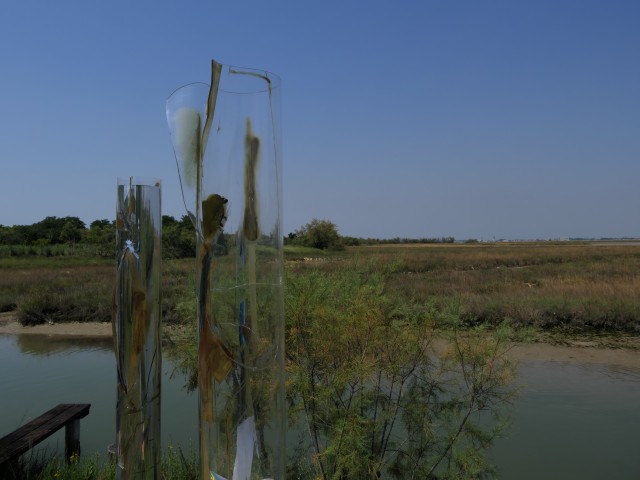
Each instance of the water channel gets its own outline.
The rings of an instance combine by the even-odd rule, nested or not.
[[[512,423],[505,435],[489,452],[490,459],[498,466],[499,478],[523,480],[532,479],[640,479],[640,458],[637,454],[640,442],[640,369],[590,363],[586,364],[559,362],[523,361],[520,366],[518,381],[523,390],[511,408]],[[115,436],[115,361],[110,339],[87,339],[33,335],[0,335],[0,436],[5,434],[59,403],[92,403],[90,415],[81,421],[81,440],[83,455],[99,453],[103,455]],[[162,412],[162,434],[164,446],[179,445],[188,450],[195,448],[197,441],[197,404],[195,396],[184,391],[185,378],[174,372],[172,362],[163,359]],[[43,444],[48,452],[59,452],[65,442],[62,430]]]

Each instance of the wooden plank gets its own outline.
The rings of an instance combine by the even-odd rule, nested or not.
[[[60,404],[30,422],[4,437],[0,438],[0,465],[5,462],[20,455],[39,443],[66,425],[70,422],[83,418],[89,414],[90,404]]]
[[[80,419],[74,419],[66,424],[65,431],[65,457],[68,464],[73,454],[80,455]]]

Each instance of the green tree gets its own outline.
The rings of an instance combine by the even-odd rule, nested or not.
[[[82,232],[85,228],[85,224],[77,217],[62,217],[48,216],[42,220],[31,225],[22,228],[26,242],[30,244],[57,244],[67,242],[69,237],[75,238],[75,231]],[[65,233],[63,237],[63,230],[66,227]]]
[[[70,243],[74,244],[80,241],[82,237],[82,233],[84,229],[84,227],[81,229],[76,226],[73,222],[66,222],[61,229],[59,238],[61,242],[66,243]]]
[[[99,220],[94,220],[90,225],[90,229],[98,229],[102,230],[111,228],[115,225],[113,221],[109,221],[108,219],[101,219]]]
[[[333,223],[327,220],[323,220],[314,219],[288,236],[290,241],[295,244],[313,248],[321,249],[340,250],[344,249],[344,244],[338,232],[337,226]]]
[[[9,227],[0,225],[0,244],[5,245],[18,245],[24,243],[24,237],[22,233],[18,228],[14,227]]]
[[[196,241],[195,230],[189,217],[185,215],[179,220],[167,215],[162,216],[163,256],[166,258],[183,258],[194,257],[196,253]]]
[[[173,216],[167,215],[162,215],[162,226],[163,230],[170,226],[174,225],[178,222],[177,221]]]
[[[101,219],[91,222],[89,229],[85,231],[84,238],[85,242],[95,246],[95,251],[96,255],[104,257],[114,256],[115,252],[115,222],[105,219]]]

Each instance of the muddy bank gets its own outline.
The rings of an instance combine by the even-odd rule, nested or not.
[[[573,346],[563,345],[554,345],[543,343],[534,343],[532,344],[516,344],[509,350],[508,355],[513,359],[520,362],[533,361],[543,361],[562,362],[586,364],[602,364],[615,365],[633,368],[640,368],[640,351],[627,348],[612,348],[600,347],[592,345]]]
[[[546,335],[539,335],[534,343],[517,343],[512,345],[508,351],[510,358],[517,361],[545,361],[618,365],[626,367],[640,368],[640,337],[627,337],[605,336],[578,338],[556,337]],[[24,327],[17,320],[16,315],[10,312],[0,314],[0,334],[21,335],[51,335],[103,338],[112,338],[112,328],[110,323],[66,323],[48,324]],[[438,350],[447,348],[444,344],[436,341]]]
[[[22,326],[13,312],[0,314],[0,334],[29,335],[54,335],[105,338],[112,337],[112,327],[110,322],[104,322],[100,323],[90,322],[85,323],[77,322],[46,324],[31,326]]]

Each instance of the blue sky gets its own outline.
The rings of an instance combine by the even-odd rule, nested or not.
[[[316,218],[333,220],[343,235],[371,237],[542,238],[640,235],[640,2],[576,0],[496,1],[237,1],[24,1],[0,2],[0,225],[29,224],[48,216],[78,216],[86,222],[115,216],[115,178],[132,174],[163,179],[163,213],[179,217],[184,213],[165,115],[165,99],[176,87],[195,81],[208,81],[211,57],[228,64],[268,69],[283,79],[284,229],[285,234]]]

